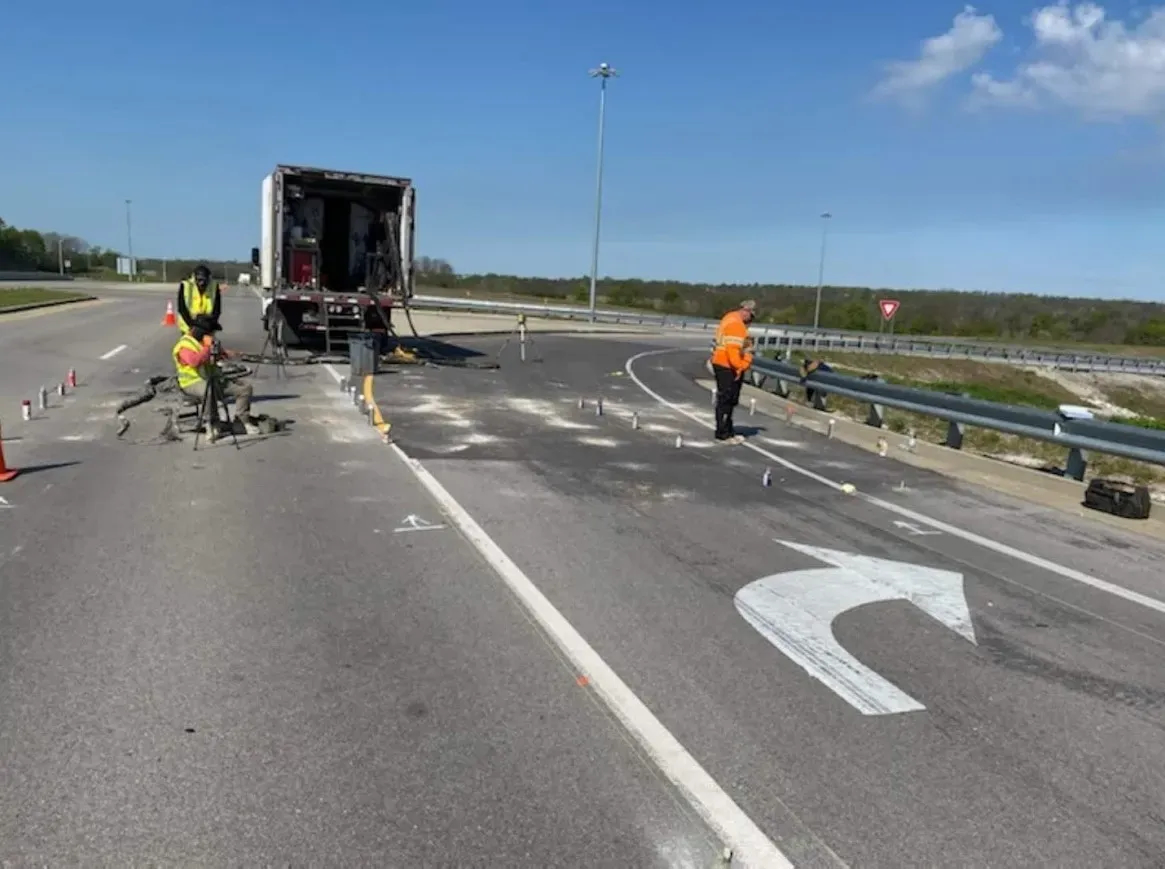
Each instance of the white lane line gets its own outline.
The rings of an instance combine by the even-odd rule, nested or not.
[[[700,765],[543,594],[428,470],[394,443],[389,446],[440,506],[446,515],[490,565],[580,672],[586,676],[601,698],[662,771],[683,794],[700,816],[732,849],[739,866],[761,869],[793,869],[793,864]],[[329,363],[323,367],[339,383],[344,377]]]
[[[127,349],[128,345],[123,344],[116,347],[99,357],[102,361],[109,360],[124,350]]]
[[[914,522],[923,524],[982,547],[1087,586],[1106,592],[1160,613],[1165,613],[1165,601],[1117,585],[930,517],[901,506],[858,491],[855,495],[870,504]],[[690,411],[671,402],[648,387],[633,371],[633,364],[644,357],[678,351],[671,349],[645,351],[630,357],[625,364],[625,371],[633,382],[649,396],[658,402],[708,428],[714,428],[714,420]],[[745,442],[744,446],[789,470],[835,490],[842,491],[842,484],[800,466],[751,442]]]

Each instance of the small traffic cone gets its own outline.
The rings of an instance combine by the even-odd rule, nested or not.
[[[173,327],[177,325],[176,318],[172,301],[168,301],[165,315],[162,321],[162,325],[165,327]]]
[[[75,369],[71,368],[68,371],[66,382],[68,387],[72,388],[76,388],[77,384],[77,378]]]
[[[0,433],[0,483],[7,482],[18,476],[19,471],[15,469],[10,469],[6,466],[3,450],[3,442],[2,433]]]

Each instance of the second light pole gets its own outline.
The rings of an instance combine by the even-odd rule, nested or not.
[[[823,286],[823,282],[827,243],[828,231],[832,216],[830,212],[825,212],[820,215],[822,222],[822,232],[819,262],[819,269],[813,326],[814,330],[819,329]]]
[[[133,256],[131,208],[132,203],[131,199],[125,199],[127,233],[129,280],[131,282],[135,280],[136,267]]]
[[[593,323],[596,318],[597,290],[597,282],[602,204],[602,192],[604,149],[605,111],[605,97],[608,79],[618,75],[617,71],[605,63],[601,63],[598,68],[590,71],[590,76],[600,78],[600,88],[596,193],[595,220],[589,292],[589,303],[590,319]]]

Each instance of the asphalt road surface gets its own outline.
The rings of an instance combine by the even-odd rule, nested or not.
[[[709,394],[692,383],[702,373],[701,352],[638,354],[654,348],[634,340],[538,336],[526,364],[498,339],[478,339],[477,368],[423,368],[377,377],[377,394],[398,446],[428,469],[755,823],[799,866],[1165,866],[1165,578],[1165,548],[1140,536],[991,494],[741,410],[737,422],[757,448],[711,443]]]
[[[121,442],[113,433],[113,407],[150,375],[167,371],[175,332],[159,326],[164,303],[130,299],[0,322],[0,378],[7,460],[24,471],[0,493],[0,865],[401,866],[712,866],[723,846],[547,641],[472,547],[449,527],[413,531],[420,523],[443,524],[431,497],[344,400],[326,370],[298,367],[283,381],[267,369],[257,381],[255,410],[293,420],[286,435],[204,445],[156,442],[162,420],[148,405],[130,412],[134,424]],[[74,365],[81,385],[36,420],[9,422],[11,399]],[[225,344],[257,350],[257,302],[227,302]]]
[[[150,374],[167,372],[175,332],[159,326],[165,297],[116,293],[94,305],[0,319],[0,409],[7,460],[24,471],[0,493],[0,865],[263,865],[715,867],[726,842],[741,856],[782,853],[796,866],[1159,867],[1165,863],[1165,677],[1159,664],[1165,644],[1165,547],[900,465],[743,410],[737,423],[753,427],[749,446],[712,445],[698,352],[664,350],[664,340],[537,335],[526,364],[502,337],[458,340],[472,352],[456,365],[398,368],[375,379],[396,446],[383,445],[320,366],[260,372],[255,410],[292,420],[288,434],[192,449],[192,441],[158,444],[161,418],[144,406],[123,440],[114,438],[112,408]],[[28,424],[12,400],[75,366],[81,385]],[[226,345],[257,350],[257,301],[228,296]]]

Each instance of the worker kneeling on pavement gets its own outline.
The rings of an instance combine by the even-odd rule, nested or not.
[[[742,303],[738,309],[729,312],[723,316],[717,329],[713,351],[710,361],[717,388],[715,411],[716,428],[715,437],[720,442],[742,443],[744,438],[736,433],[733,422],[733,412],[739,401],[744,376],[753,363],[752,344],[748,334],[748,327],[755,315],[755,302],[750,300]]]
[[[212,380],[216,380],[221,390],[221,396],[234,398],[236,418],[242,421],[248,434],[257,434],[261,431],[249,412],[253,393],[252,385],[234,381],[226,381],[217,364],[217,357],[230,355],[224,351],[218,350],[213,335],[222,328],[217,321],[206,315],[194,317],[189,332],[181,336],[173,350],[173,354],[177,375],[177,384],[182,393],[200,401],[204,399]],[[214,420],[210,423],[213,431]]]

